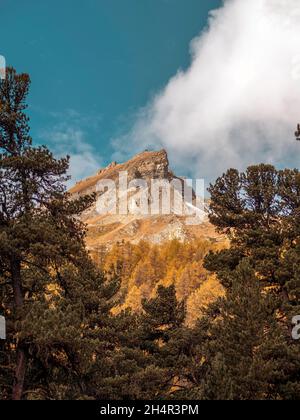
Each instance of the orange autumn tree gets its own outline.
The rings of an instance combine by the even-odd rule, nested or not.
[[[208,252],[222,248],[225,244],[213,244],[208,241],[198,239],[188,243],[183,243],[177,240],[172,240],[158,245],[148,243],[143,241],[138,244],[118,243],[107,253],[101,264],[105,271],[117,270],[121,279],[121,286],[119,294],[119,305],[116,312],[129,307],[139,313],[142,309],[142,300],[153,298],[159,286],[169,287],[171,285],[175,285],[177,300],[186,302],[188,323],[192,324],[201,314],[202,303],[206,305],[222,294],[222,287],[208,271],[203,268],[203,261]],[[211,293],[208,292],[211,285]]]

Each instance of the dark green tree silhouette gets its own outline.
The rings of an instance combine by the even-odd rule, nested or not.
[[[272,357],[268,358],[264,357],[269,341],[273,337],[276,325],[273,313],[273,302],[269,297],[262,294],[262,290],[253,270],[245,260],[231,273],[232,281],[232,286],[228,291],[226,296],[215,303],[217,310],[215,318],[207,318],[199,322],[196,329],[204,338],[200,346],[202,359],[202,364],[197,376],[199,384],[197,388],[196,396],[201,399],[224,400],[249,400],[264,399],[271,395],[272,388],[271,383],[277,363]]]
[[[101,348],[106,346],[112,301],[117,286],[115,281],[107,282],[102,274],[97,271],[86,251],[84,241],[85,229],[78,217],[93,201],[94,197],[89,196],[72,201],[65,187],[68,158],[56,159],[46,147],[33,147],[29,132],[28,118],[25,113],[27,96],[30,84],[29,75],[17,74],[14,69],[8,67],[6,77],[0,85],[0,298],[0,311],[6,316],[8,329],[7,340],[1,350],[1,374],[0,385],[3,398],[21,399],[26,398],[75,398],[86,393],[84,379],[98,353],[104,358],[105,352],[101,353]]]
[[[217,180],[215,184],[210,186],[209,190],[211,194],[210,219],[220,232],[227,234],[230,239],[231,244],[229,248],[216,253],[210,253],[206,259],[206,268],[216,273],[226,289],[229,298],[236,285],[238,278],[234,273],[242,261],[246,259],[248,264],[254,271],[262,292],[268,295],[274,295],[272,312],[276,323],[269,326],[269,330],[273,329],[274,335],[269,341],[269,348],[264,350],[271,360],[276,360],[275,366],[281,366],[274,377],[266,375],[266,381],[273,392],[272,396],[276,398],[299,398],[299,358],[297,350],[297,343],[291,339],[291,318],[299,312],[300,285],[298,264],[300,252],[299,246],[300,236],[299,224],[300,208],[300,175],[298,170],[285,170],[277,171],[272,165],[256,165],[248,168],[245,173],[240,173],[236,170],[232,169]],[[231,344],[233,348],[237,345],[238,334]],[[250,310],[255,311],[254,302]]]

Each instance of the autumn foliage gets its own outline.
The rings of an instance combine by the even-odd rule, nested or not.
[[[100,255],[95,253],[94,257],[103,270],[107,272],[118,272],[121,282],[121,288],[119,294],[119,304],[113,311],[119,312],[123,309],[130,308],[139,313],[142,308],[142,300],[154,297],[159,285],[166,287],[175,285],[177,300],[185,302],[187,313],[187,324],[192,325],[204,308],[210,303],[223,294],[223,289],[216,277],[207,271],[203,266],[205,256],[211,251],[216,251],[225,247],[224,243],[219,244],[199,239],[188,243],[173,240],[158,244],[151,244],[143,241],[138,244],[124,243],[118,243],[109,251]]]

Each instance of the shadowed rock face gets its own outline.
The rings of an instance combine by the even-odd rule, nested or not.
[[[125,215],[115,214],[99,214],[96,209],[96,205],[94,205],[82,215],[82,220],[88,225],[87,245],[90,250],[95,251],[105,248],[110,248],[114,243],[122,241],[127,241],[135,243],[144,240],[154,243],[159,243],[167,240],[176,239],[183,241],[188,241],[199,237],[215,241],[220,239],[206,217],[202,223],[194,226],[187,225],[187,216],[179,216],[172,205],[170,214],[145,215],[129,214]],[[154,152],[146,151],[137,155],[125,163],[119,164],[115,162],[111,163],[108,167],[101,169],[93,176],[79,182],[69,191],[75,197],[96,192],[97,182],[109,179],[114,181],[118,187],[119,173],[126,171],[128,178],[128,183],[134,179],[143,179],[150,185],[152,179],[159,180],[179,180],[182,186],[185,182],[183,179],[176,177],[170,169],[167,152],[164,150]],[[136,197],[138,192],[129,187],[126,193],[129,198]],[[172,189],[172,195],[180,194],[182,198],[182,190]],[[154,198],[150,195],[149,202]]]

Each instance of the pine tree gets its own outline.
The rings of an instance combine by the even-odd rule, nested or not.
[[[209,190],[211,194],[211,208],[210,219],[215,225],[219,231],[228,235],[231,242],[229,248],[216,253],[209,253],[205,263],[206,268],[216,273],[229,295],[235,286],[236,278],[234,274],[240,263],[245,259],[254,270],[259,281],[261,290],[266,294],[275,294],[273,311],[275,318],[272,325],[273,336],[269,338],[269,345],[263,350],[269,359],[274,361],[274,368],[277,373],[266,377],[269,387],[272,391],[268,398],[299,398],[299,357],[296,350],[297,344],[291,339],[291,319],[299,309],[300,284],[298,272],[300,233],[299,227],[300,203],[300,178],[298,170],[289,170],[277,171],[272,165],[260,165],[251,167],[244,173],[231,169],[216,181],[215,185],[211,185]],[[236,346],[236,341],[232,338],[232,346]]]
[[[161,369],[161,379],[158,389],[161,395],[165,396],[170,395],[171,389],[176,390],[176,386],[180,381],[180,374],[186,362],[185,357],[185,333],[187,329],[184,324],[186,313],[185,303],[183,301],[179,302],[176,297],[175,284],[168,287],[158,286],[156,298],[143,301],[143,313],[141,317],[141,322],[138,334],[139,338],[140,348],[149,354],[154,358],[157,369]]]
[[[1,396],[17,400],[24,398],[75,398],[85,395],[85,378],[93,366],[94,354],[101,355],[101,361],[105,360],[106,353],[101,351],[107,347],[106,343],[109,333],[111,303],[117,287],[117,281],[107,282],[103,275],[97,271],[85,249],[84,239],[85,229],[78,217],[93,201],[94,197],[89,196],[72,201],[65,189],[66,173],[68,166],[68,158],[57,160],[45,146],[33,147],[29,132],[28,118],[25,113],[27,96],[30,84],[29,75],[17,73],[10,67],[0,87],[0,276],[0,310],[7,318],[7,340],[1,350]]]
[[[176,295],[174,286],[167,288],[159,286],[157,294],[153,299],[143,299],[143,314],[131,313],[129,309],[124,313],[117,315],[115,319],[116,333],[112,341],[106,345],[113,347],[110,355],[105,364],[99,358],[99,375],[93,375],[85,382],[89,384],[88,395],[93,395],[94,399],[108,400],[112,399],[153,400],[169,397],[175,389],[185,362],[184,339],[184,331],[187,330],[183,326],[185,312],[183,303],[179,303],[176,299]],[[114,352],[114,342],[118,350]],[[107,370],[103,376],[103,369]]]
[[[263,351],[275,324],[272,301],[268,296],[263,296],[260,284],[251,268],[244,260],[232,274],[232,288],[228,291],[227,296],[218,301],[219,312],[217,320],[209,323],[209,329],[207,333],[210,337],[209,344],[204,349],[203,355],[205,359],[205,375],[200,379],[200,398],[209,399],[248,400],[263,399],[270,394],[271,386],[271,378],[275,364],[272,358],[264,360]]]
[[[272,165],[260,165],[249,167],[245,173],[240,173],[235,170],[230,170],[208,188],[211,194],[210,219],[220,232],[228,234],[231,242],[230,248],[216,253],[211,253],[206,259],[206,267],[210,270],[216,272],[225,287],[231,287],[227,275],[236,268],[243,258],[247,257],[250,263],[256,270],[265,286],[277,287],[282,297],[282,305],[291,303],[292,296],[288,291],[288,284],[293,274],[294,267],[287,268],[286,260],[293,251],[294,256],[298,253],[300,234],[299,226],[300,208],[300,175],[298,170],[285,170],[277,171]]]

